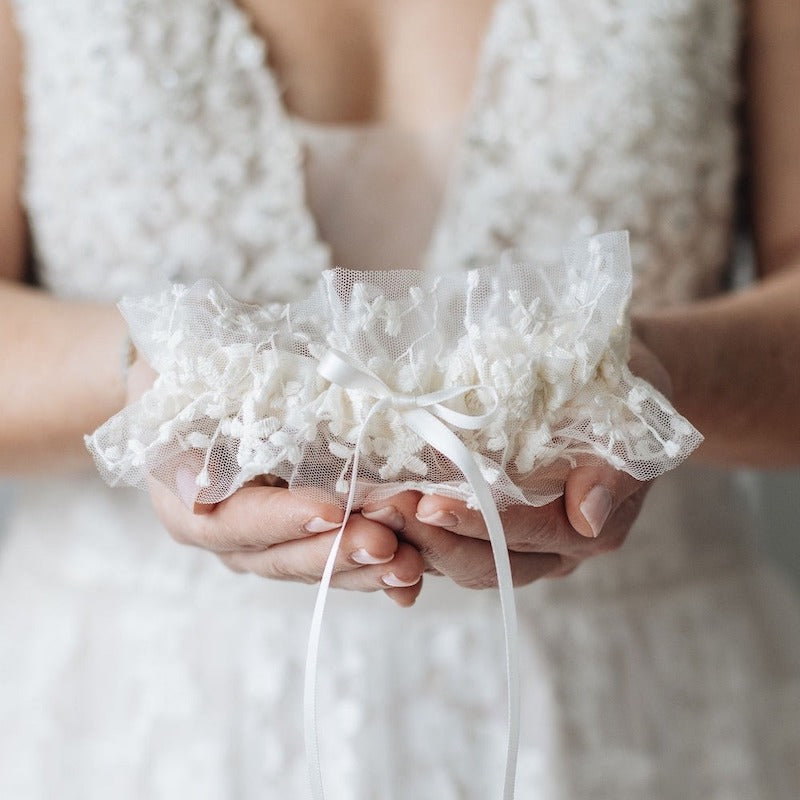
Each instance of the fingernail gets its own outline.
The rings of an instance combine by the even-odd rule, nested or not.
[[[359,548],[351,554],[350,559],[356,563],[363,565],[371,565],[387,563],[393,559],[394,554],[384,557],[380,557],[372,555],[364,548]]]
[[[195,475],[186,469],[179,469],[175,474],[175,483],[178,496],[187,508],[193,509],[196,500],[200,490],[196,483]]]
[[[613,505],[613,498],[611,494],[605,487],[597,485],[589,491],[579,507],[581,512],[591,528],[594,537],[598,537],[611,512]]]
[[[372,521],[378,522],[396,531],[402,531],[405,526],[405,519],[395,506],[391,505],[369,511],[361,510],[362,516]]]
[[[342,522],[333,522],[325,520],[320,517],[314,517],[303,526],[305,530],[310,533],[319,533],[331,531],[341,527]]]
[[[437,511],[428,515],[416,514],[417,520],[428,525],[440,527],[452,527],[458,524],[458,519],[454,513],[442,511]]]
[[[422,577],[420,576],[413,580],[409,581],[404,581],[399,578],[393,573],[388,573],[382,577],[383,583],[391,587],[408,587],[416,585]]]

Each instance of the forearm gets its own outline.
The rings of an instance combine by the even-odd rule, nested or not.
[[[124,390],[121,365],[121,351],[125,333],[125,324],[117,310],[112,306],[62,301],[37,290],[4,281],[0,283],[0,340],[3,344],[0,359],[0,475],[14,475],[71,470],[89,465],[90,459],[84,447],[82,437],[124,405]]]
[[[711,300],[641,315],[634,322],[637,334],[664,364],[672,379],[674,404],[707,438],[696,456],[702,460],[729,465],[776,467],[800,464],[800,268],[800,264],[784,269],[751,289]]]

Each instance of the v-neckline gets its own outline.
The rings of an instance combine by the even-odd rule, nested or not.
[[[462,181],[464,165],[468,158],[471,140],[469,133],[478,114],[480,94],[489,58],[489,47],[496,34],[501,16],[510,0],[494,0],[487,24],[478,45],[473,80],[463,115],[453,139],[452,155],[447,169],[441,201],[435,215],[429,239],[423,248],[419,267],[424,270],[429,263],[450,206]],[[293,123],[293,116],[283,101],[281,88],[276,72],[268,63],[269,40],[256,30],[252,16],[237,0],[220,0],[222,11],[238,18],[243,29],[245,38],[255,47],[262,48],[265,56],[257,68],[266,80],[275,98],[275,120],[284,130],[284,134],[301,153],[303,149],[302,143]],[[301,209],[313,226],[312,244],[324,250],[326,258],[326,268],[333,268],[331,245],[320,235],[319,223],[312,212],[307,191],[304,171],[300,160],[295,167],[296,177],[302,189],[302,200]],[[362,265],[367,269],[374,265]]]

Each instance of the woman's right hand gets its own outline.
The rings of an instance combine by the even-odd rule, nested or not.
[[[204,548],[214,553],[234,572],[250,572],[267,578],[313,583],[319,581],[343,516],[342,509],[306,499],[284,488],[249,484],[215,506],[196,506],[191,512],[181,500],[159,483],[153,482],[150,493],[157,515],[171,536],[180,543]],[[360,591],[384,590],[400,606],[412,606],[421,589],[421,578],[425,567],[421,554],[411,545],[400,541],[390,528],[354,513],[348,521],[337,556],[331,586]]]
[[[192,474],[187,471],[176,479],[181,499],[156,480],[151,481],[150,494],[157,516],[171,536],[180,543],[200,547],[213,552],[234,572],[249,572],[268,578],[312,583],[320,581],[330,550],[343,520],[343,510],[339,507],[313,501],[285,488],[254,481],[215,506],[195,503],[197,491]],[[424,562],[416,548],[400,540],[390,527],[353,513],[348,521],[341,543],[331,583],[335,587],[361,591],[383,590],[400,606],[411,606],[421,591]],[[141,359],[136,359],[128,375],[128,402],[135,400],[152,384],[156,373]]]

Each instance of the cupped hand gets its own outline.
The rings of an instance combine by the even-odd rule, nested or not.
[[[525,585],[543,577],[561,577],[569,574],[584,560],[619,548],[625,540],[641,508],[650,485],[608,465],[578,467],[571,471],[566,480],[563,496],[543,507],[514,506],[501,513],[515,586]],[[447,576],[459,584],[473,589],[497,586],[495,563],[482,514],[459,501],[441,496],[407,492],[361,510],[364,517],[390,525],[407,542],[414,545],[424,557],[427,571]],[[656,358],[637,339],[631,345],[630,369],[668,396],[671,389],[668,375]]]
[[[512,506],[501,514],[515,586],[522,586],[544,577],[561,577],[569,574],[585,559],[615,550],[621,546],[638,514],[649,486],[609,467],[580,467],[568,476],[564,496],[542,507]],[[497,583],[494,558],[482,514],[458,500],[441,496],[407,492],[391,498],[388,505],[364,508],[362,515],[376,521],[396,519],[395,528],[404,541],[414,545],[423,556],[427,571],[447,576],[460,585],[475,589],[495,587]]]
[[[343,510],[335,506],[313,501],[285,488],[268,484],[266,480],[253,482],[216,505],[197,504],[191,464],[184,469],[176,474],[180,499],[155,479],[150,482],[150,495],[157,515],[168,532],[179,543],[201,547],[214,553],[234,572],[249,572],[268,578],[311,583],[320,581],[329,552],[343,520]],[[420,552],[409,543],[401,541],[390,527],[355,513],[349,519],[343,535],[331,582],[331,586],[362,591],[384,590],[400,606],[412,605],[421,591],[424,563]],[[128,402],[137,399],[153,382],[156,373],[140,359],[133,364],[128,377]]]
[[[153,482],[151,496],[156,512],[164,526],[176,541],[206,549],[214,553],[233,571],[253,573],[268,578],[309,583],[319,582],[343,517],[342,509],[310,500],[285,488],[253,484],[243,487],[225,500],[213,506],[194,505],[191,511],[175,495],[160,484]],[[401,606],[412,605],[419,593],[424,563],[418,550],[407,542],[401,542],[391,528],[355,513],[348,520],[335,564],[331,586],[362,591],[383,590]]]

